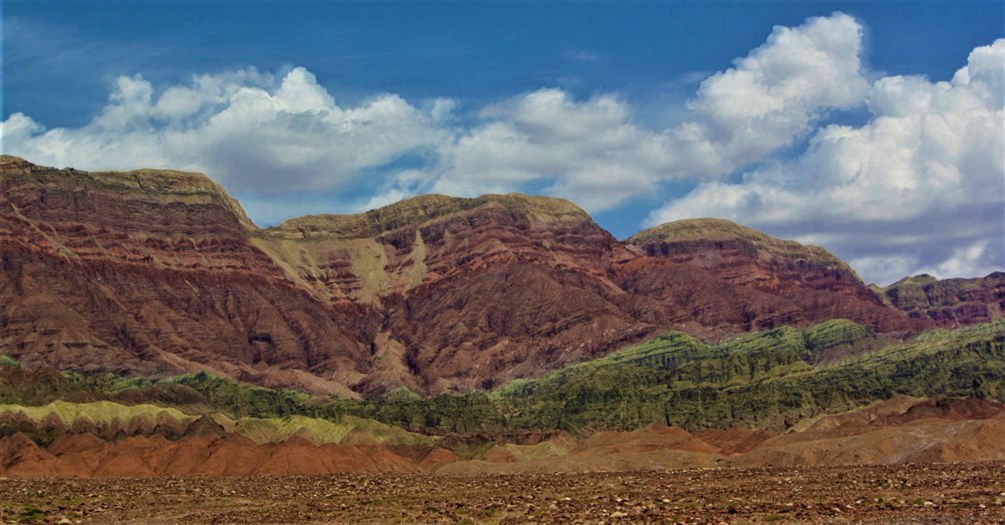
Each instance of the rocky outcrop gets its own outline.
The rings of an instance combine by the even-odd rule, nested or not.
[[[752,229],[721,219],[692,219],[665,224],[636,234],[626,242],[644,255],[617,267],[617,281],[622,288],[634,295],[652,298],[668,321],[682,323],[692,319],[704,327],[728,332],[756,330],[784,325],[800,325],[817,320],[845,318],[871,326],[880,332],[906,332],[925,327],[924,321],[913,322],[884,305],[845,263],[822,248],[774,238]]]
[[[912,318],[930,321],[947,328],[992,321],[1005,318],[1005,272],[994,272],[982,278],[939,280],[930,275],[923,274],[903,279],[879,291],[883,299]]]
[[[349,396],[381,394],[402,386],[421,392],[482,389],[600,355],[658,332],[676,328],[706,339],[785,324],[803,325],[836,317],[848,318],[882,332],[902,333],[931,325],[926,319],[912,319],[877,298],[846,265],[822,249],[782,241],[726,221],[681,221],[643,232],[622,244],[574,204],[560,199],[512,194],[465,199],[434,195],[414,198],[362,214],[308,216],[265,229],[254,227],[236,202],[204,175],[162,170],[99,174],[42,167],[4,155],[0,185],[0,353],[14,356],[29,368],[45,366],[82,371],[161,376],[201,370],[258,384]]]
[[[2,160],[0,208],[0,353],[14,355],[28,367],[43,365],[86,372],[105,371],[156,376],[204,369],[265,384],[297,386],[317,391],[344,391],[334,374],[366,373],[367,351],[380,318],[363,306],[323,304],[285,277],[270,259],[246,240],[253,227],[237,204],[204,175],[178,172],[146,170],[124,173],[89,173],[40,167],[6,155]]]
[[[534,375],[551,368],[595,356],[654,331],[656,326],[636,319],[615,303],[625,293],[606,277],[609,265],[631,254],[575,204],[559,199],[511,194],[465,199],[433,195],[416,198],[359,215],[303,217],[257,233],[252,240],[284,270],[289,279],[309,289],[319,300],[339,304],[368,304],[382,312],[381,330],[371,344],[373,371],[353,387],[364,394],[382,393],[402,385],[421,391],[485,389],[522,375]]]

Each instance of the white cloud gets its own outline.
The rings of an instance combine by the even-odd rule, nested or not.
[[[700,152],[675,162],[674,168],[702,175],[720,175],[757,160],[808,132],[811,124],[831,110],[849,108],[861,103],[867,84],[860,71],[861,27],[852,17],[839,13],[827,18],[812,18],[797,28],[776,27],[763,45],[735,63],[733,68],[715,74],[702,82],[696,98],[687,103],[695,118],[671,132],[671,149],[677,153]]]
[[[982,240],[953,250],[951,256],[941,261],[937,267],[929,273],[952,276],[970,276],[975,270],[982,276],[997,270],[1001,270],[1003,266],[994,264],[994,254],[990,253],[990,240]]]
[[[946,275],[962,275],[1005,266],[1002,253],[1003,185],[1003,40],[975,50],[951,81],[933,82],[923,77],[895,76],[868,82],[861,62],[862,26],[849,15],[811,18],[798,27],[775,27],[763,44],[718,73],[702,73],[700,86],[678,115],[679,123],[662,130],[640,124],[633,104],[614,93],[577,99],[562,89],[539,89],[457,116],[458,103],[450,98],[414,104],[390,93],[353,106],[340,105],[306,68],[295,68],[280,77],[250,69],[196,76],[190,83],[158,89],[139,75],[119,78],[104,110],[84,127],[50,129],[17,112],[1,124],[2,150],[44,164],[92,169],[128,169],[144,166],[204,170],[273,221],[324,206],[324,199],[304,199],[326,192],[339,201],[374,207],[427,191],[466,196],[522,190],[566,197],[594,212],[616,208],[635,196],[656,197],[670,179],[697,181],[694,191],[651,212],[650,223],[697,216],[725,216],[788,237],[821,242],[858,266],[867,280],[892,281],[907,271],[929,270]],[[831,111],[866,110],[872,116],[861,126],[826,124]],[[801,151],[777,153],[805,143]]]
[[[565,53],[566,57],[575,61],[582,62],[597,62],[602,60],[602,56],[598,54],[582,50],[573,50]]]
[[[858,257],[847,261],[861,276],[889,276],[882,279],[870,279],[869,282],[886,286],[904,277],[930,272],[920,271],[915,257],[892,255]]]
[[[475,126],[456,130],[452,124],[453,100],[437,100],[423,111],[394,94],[386,94],[358,107],[340,107],[307,69],[297,67],[280,79],[253,69],[195,77],[189,85],[171,86],[159,92],[140,76],[120,77],[103,112],[85,127],[48,129],[17,113],[5,125],[4,150],[41,163],[90,169],[166,166],[206,171],[237,194],[321,190],[351,187],[366,172],[366,184],[381,190],[371,203],[427,191],[464,195],[523,190],[542,191],[576,200],[592,211],[614,208],[633,196],[651,195],[663,180],[692,176],[717,178],[792,142],[828,110],[860,103],[863,81],[859,73],[860,25],[844,14],[812,19],[797,28],[776,27],[764,44],[736,62],[734,67],[705,79],[690,105],[686,122],[672,129],[652,130],[636,124],[629,104],[615,95],[601,94],[579,101],[560,89],[541,89],[480,109]],[[407,156],[427,159],[423,165],[403,170],[381,167]]]
[[[705,79],[692,102],[685,123],[666,130],[649,130],[635,123],[629,104],[612,95],[600,95],[578,102],[559,89],[543,89],[482,110],[483,123],[463,133],[441,151],[440,162],[426,171],[433,182],[418,189],[465,195],[516,190],[535,184],[549,193],[573,199],[591,211],[612,209],[631,197],[652,194],[663,180],[688,177],[718,178],[791,143],[809,129],[810,124],[832,110],[861,104],[867,85],[860,72],[861,26],[847,15],[838,14],[825,18],[812,18],[798,28],[776,27],[763,45],[735,63],[735,67]]]
[[[1002,103],[1005,39],[976,49],[950,82],[933,82],[921,77],[887,76],[874,82],[864,97],[873,118],[860,127],[830,125],[814,133],[806,150],[796,159],[757,168],[737,183],[712,182],[700,186],[683,198],[671,201],[650,215],[650,224],[687,217],[716,215],[800,236],[829,233],[829,247],[859,263],[867,277],[887,283],[903,276],[903,270],[932,272],[942,277],[968,276],[1005,267],[1002,233],[1005,198],[1005,132]],[[885,264],[873,254],[906,243],[914,253],[887,254],[894,263]],[[884,232],[865,241],[860,233],[871,226]]]
[[[195,77],[190,85],[169,87],[157,96],[152,85],[140,76],[120,77],[105,109],[85,127],[46,130],[27,116],[15,113],[3,125],[3,150],[43,164],[91,169],[129,169],[139,167],[168,167],[206,171],[235,192],[282,193],[291,190],[326,190],[354,182],[362,170],[387,164],[406,154],[429,154],[450,132],[443,125],[453,105],[446,101],[436,101],[429,112],[422,111],[393,94],[383,95],[357,107],[340,107],[307,69],[295,68],[280,79],[251,70]]]
[[[462,134],[441,149],[439,163],[424,170],[424,175],[411,174],[410,182],[414,183],[417,178],[432,181],[418,187],[423,190],[460,195],[473,195],[517,190],[535,183],[547,188],[545,192],[570,198],[593,210],[611,208],[626,198],[652,189],[666,163],[660,135],[634,125],[628,105],[614,96],[602,95],[578,103],[561,90],[544,89],[482,109],[482,123]]]

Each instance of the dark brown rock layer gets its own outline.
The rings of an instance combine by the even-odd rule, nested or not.
[[[903,279],[881,291],[883,298],[895,307],[905,312],[912,318],[934,322],[940,326],[950,328],[1005,318],[1005,272],[994,272],[982,278],[938,280],[930,275],[924,274]]]

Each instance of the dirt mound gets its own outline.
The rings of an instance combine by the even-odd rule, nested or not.
[[[598,432],[563,455],[503,462],[494,453],[480,460],[449,463],[437,471],[443,474],[562,472],[588,472],[722,466],[727,465],[744,467],[873,464],[898,464],[912,462],[992,461],[1005,459],[1005,411],[1000,403],[970,398],[942,398],[922,399],[902,396],[861,409],[815,419],[788,433],[776,436],[767,431],[746,429],[710,430],[694,435],[678,428],[653,425],[630,432]]]
[[[107,442],[89,434],[66,436],[52,443],[46,451],[21,433],[0,439],[0,476],[23,478],[56,477],[116,477],[298,475],[340,472],[372,473],[377,472],[416,472],[420,467],[413,461],[405,458],[382,446],[361,446],[337,444],[319,446],[302,439],[294,438],[280,444],[258,444],[244,437],[232,435],[220,437],[205,434],[171,441],[159,436],[136,436],[113,442]],[[427,465],[446,463],[451,458],[439,452]]]
[[[32,441],[22,434],[17,433],[0,439],[0,474],[10,477],[26,478],[35,477],[54,477],[62,472],[55,466],[55,458],[47,452],[41,449]]]
[[[1001,439],[1005,415],[1005,405],[999,402],[970,397],[962,398],[934,397],[926,399],[906,396],[897,396],[890,399],[847,412],[820,417],[789,432],[766,441],[749,453],[732,459],[731,464],[748,467],[778,465],[790,466],[921,463],[968,461],[992,461],[1005,459],[1005,440]]]
[[[973,398],[950,398],[939,396],[924,400],[914,405],[901,415],[891,415],[878,419],[881,424],[890,425],[905,424],[920,419],[935,418],[955,420],[978,419],[989,419],[1005,413],[1005,404],[996,401]]]
[[[484,454],[483,459],[485,461],[493,463],[514,463],[518,461],[515,455],[504,447],[503,446],[495,445]]]
[[[432,472],[445,465],[451,463],[462,460],[454,452],[440,447],[436,447],[429,451],[427,455],[420,460],[419,466],[423,471]]]
[[[840,428],[848,428],[863,427],[879,419],[903,414],[912,407],[923,401],[923,399],[907,396],[896,396],[891,399],[875,403],[868,406],[838,414],[824,415],[800,422],[793,428],[798,431],[828,431]]]
[[[719,453],[719,449],[682,429],[658,424],[654,424],[633,431],[625,432],[599,432],[590,437],[579,447],[571,452],[575,455],[594,455],[669,449],[691,452],[712,454]]]
[[[749,452],[730,459],[730,464],[737,466],[794,466],[868,464],[897,464],[909,462],[984,461],[1005,459],[1005,440],[1001,437],[1005,431],[1005,412],[989,419],[968,419],[932,418],[918,419],[908,423],[885,426],[874,423],[859,427],[843,426],[828,430],[811,430],[782,435],[768,440]]]
[[[584,472],[631,471],[729,466],[741,467],[919,463],[1005,460],[1005,410],[1000,403],[985,400],[940,398],[924,399],[900,397],[847,413],[828,416],[776,437],[766,431],[745,429],[710,430],[694,435],[680,428],[653,425],[627,432],[599,432],[582,441],[564,433],[544,436],[524,436],[520,443],[496,443],[478,459],[463,461],[447,447],[416,444],[389,446],[365,440],[321,445],[295,435],[281,442],[259,443],[239,434],[194,433],[173,441],[161,435],[140,435],[109,441],[90,433],[61,435],[44,448],[19,432],[0,439],[0,476],[17,478],[296,475],[340,473],[403,473],[434,472],[445,474]]]
[[[717,448],[724,454],[729,455],[745,453],[755,448],[763,442],[775,435],[766,430],[755,430],[743,428],[733,428],[728,430],[710,429],[697,434],[697,437],[703,441]]]
[[[655,424],[637,430],[625,432],[598,432],[581,443],[573,446],[568,452],[520,461],[504,447],[494,447],[486,454],[484,459],[451,463],[438,470],[442,474],[573,472],[607,472],[627,470],[649,470],[667,468],[714,467],[722,457],[718,449],[682,429]],[[559,436],[559,442],[568,441],[567,437]]]
[[[1005,412],[1005,404],[992,400],[984,400],[970,397],[966,398],[953,398],[938,396],[930,398],[918,398],[907,396],[896,396],[894,398],[840,414],[822,416],[803,425],[797,425],[797,429],[817,432],[842,430],[847,432],[866,427],[876,427],[902,425],[921,419],[945,419],[950,420],[989,419]]]

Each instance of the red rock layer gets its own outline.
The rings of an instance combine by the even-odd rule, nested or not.
[[[910,320],[887,306],[864,284],[846,264],[821,248],[776,239],[724,220],[701,219],[667,224],[639,234],[628,241],[646,255],[616,267],[617,283],[630,294],[653,299],[662,316],[671,322],[684,323],[692,318],[704,327],[728,332],[758,330],[784,325],[802,325],[827,319],[846,318],[872,327],[879,332],[908,332],[931,326],[922,320]]]
[[[44,168],[3,157],[0,202],[0,352],[15,356],[29,366],[44,365],[65,369],[158,375],[206,369],[267,384],[297,384],[296,377],[281,377],[275,370],[300,369],[315,375],[306,386],[313,390],[336,390],[321,379],[338,371],[365,369],[365,352],[376,328],[377,316],[357,304],[337,307],[318,302],[284,278],[271,260],[247,242],[246,221],[224,194],[206,178],[190,174],[154,173],[118,174],[107,181],[98,174]],[[143,189],[142,180],[175,180],[177,188]],[[137,189],[124,184],[135,181]]]
[[[646,232],[623,244],[595,224],[586,213],[568,201],[511,194],[462,199],[429,195],[358,215],[304,217],[267,230],[257,229],[217,184],[198,174],[147,170],[125,173],[92,173],[46,168],[4,155],[0,185],[0,350],[29,365],[158,376],[203,369],[268,386],[290,386],[315,392],[375,395],[403,386],[425,392],[490,388],[516,377],[540,375],[559,366],[602,355],[619,346],[671,328],[708,338],[786,324],[804,325],[836,317],[849,318],[883,332],[905,332],[930,326],[880,301],[845,264],[823,250],[776,239],[725,221],[696,221]]]
[[[360,473],[395,472],[417,472],[421,467],[413,461],[396,454],[386,447],[377,445],[362,446],[337,444],[319,445],[296,439],[277,444],[259,444],[240,436],[193,436],[172,442],[160,436],[136,436],[112,442],[103,441],[89,434],[74,434],[61,437],[44,450],[22,434],[0,438],[0,476],[16,478],[90,477],[222,476],[317,474],[340,472]],[[425,464],[436,466],[447,460],[440,451]]]
[[[212,432],[191,434],[172,441],[157,433],[106,440],[87,432],[64,433],[44,449],[19,432],[0,438],[0,478],[84,477],[226,476],[396,472],[481,473],[574,472],[710,467],[728,465],[745,467],[862,464],[893,464],[909,462],[998,461],[1005,459],[1005,404],[971,398],[942,398],[920,399],[899,397],[862,409],[821,418],[802,430],[778,435],[746,429],[711,430],[695,435],[679,428],[653,425],[627,432],[599,432],[582,441],[561,435],[551,438],[561,451],[538,459],[521,460],[504,446],[493,446],[479,460],[463,461],[447,448],[416,446],[392,447],[365,442],[319,445],[294,437],[284,442],[260,444],[242,436]]]

